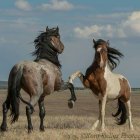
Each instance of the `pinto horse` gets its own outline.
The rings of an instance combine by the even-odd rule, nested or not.
[[[73,105],[72,103],[76,100],[74,92],[74,88],[72,84],[68,82],[64,83],[61,77],[61,65],[58,59],[58,54],[62,53],[64,49],[64,46],[60,39],[59,28],[52,28],[50,29],[47,27],[45,32],[42,32],[34,41],[35,46],[35,50],[33,53],[36,57],[35,61],[23,61],[13,66],[13,67],[9,75],[8,84],[8,94],[6,100],[3,104],[3,120],[1,126],[1,131],[6,131],[7,129],[7,113],[10,108],[11,110],[11,123],[13,123],[18,120],[19,114],[19,106],[20,100],[26,104],[27,104],[26,109],[26,113],[28,124],[28,132],[32,132],[33,128],[31,120],[31,114],[32,114],[34,110],[34,106],[38,103],[40,112],[39,111],[40,121],[40,130],[44,132],[44,126],[43,121],[45,116],[44,99],[45,96],[50,94],[55,91],[66,89],[70,89],[71,93],[71,98],[68,103],[70,103],[67,105]],[[22,89],[30,96],[30,101],[25,101],[22,97],[20,93],[21,88]]]
[[[130,85],[128,81],[123,75],[117,74],[113,72],[113,69],[117,67],[117,60],[119,63],[119,57],[122,57],[123,55],[121,52],[115,49],[110,47],[108,42],[104,41],[105,40],[100,39],[96,41],[93,39],[94,46],[95,52],[95,56],[93,62],[90,67],[86,70],[86,72],[85,76],[79,71],[76,72],[70,76],[69,81],[71,83],[73,83],[73,80],[78,76],[85,87],[91,89],[92,91],[96,96],[99,100],[99,116],[97,120],[94,124],[92,128],[92,130],[96,129],[98,125],[99,124],[100,124],[100,128],[103,132],[105,129],[105,125],[104,121],[105,113],[105,107],[108,100],[114,100],[118,99],[118,110],[116,114],[111,114],[115,117],[119,116],[120,114],[120,118],[117,119],[119,125],[124,124],[126,121],[127,117],[127,113],[128,111],[129,126],[132,131],[133,127],[132,120],[130,99],[131,93],[131,89]]]

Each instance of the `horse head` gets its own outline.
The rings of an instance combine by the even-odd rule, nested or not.
[[[114,48],[110,47],[109,41],[110,40],[106,41],[102,39],[98,39],[96,42],[93,38],[93,40],[95,51],[95,60],[100,67],[104,67],[106,64],[107,61],[109,65],[112,70],[117,67],[118,63],[116,62],[120,62],[119,58],[124,56],[123,55],[119,50],[118,50]]]
[[[50,28],[50,30],[47,25],[46,30],[45,32],[40,32],[42,33],[38,36],[36,38],[34,41],[35,47],[36,49],[34,53],[33,51],[33,55],[39,55],[37,54],[41,52],[39,52],[40,50],[40,49],[46,46],[49,48],[47,49],[50,49],[56,52],[57,53],[62,53],[64,49],[64,46],[60,39],[59,29],[58,27],[54,28]]]
[[[58,26],[56,28],[48,29],[46,30],[46,34],[48,39],[53,47],[55,48],[57,52],[61,54],[63,52],[64,48],[64,46],[60,39],[59,29]]]
[[[94,46],[95,50],[95,58],[94,62],[95,60],[99,67],[100,65],[101,69],[103,67],[105,67],[108,57],[107,53],[108,49],[108,43],[105,41],[101,39],[100,39],[96,41],[93,39]]]
[[[35,50],[32,54],[33,56],[37,56],[36,57],[35,61],[37,61],[41,59],[46,59],[50,61],[60,67],[61,67],[61,65],[58,59],[58,54],[61,54],[63,52],[64,48],[64,46],[60,39],[59,29],[58,27],[54,28],[50,28],[50,30],[47,25],[45,32],[40,32],[42,33],[38,36],[37,36],[35,40],[34,39]]]

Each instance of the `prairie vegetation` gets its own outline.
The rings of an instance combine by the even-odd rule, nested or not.
[[[140,140],[140,117],[139,119],[140,113],[140,93],[132,93],[132,104],[133,122],[135,131],[131,132],[129,131],[128,122],[124,125],[120,126],[117,125],[115,119],[110,115],[117,110],[117,102],[108,102],[106,109],[106,117],[105,121],[106,125],[106,131],[103,133],[97,130],[92,132],[91,128],[93,124],[97,118],[98,114],[98,103],[96,99],[89,90],[76,90],[77,97],[77,101],[73,109],[69,109],[67,106],[67,100],[69,99],[70,95],[69,91],[57,92],[53,94],[46,97],[45,102],[46,110],[45,125],[46,127],[45,132],[39,132],[39,123],[38,108],[36,105],[35,111],[32,116],[32,120],[34,128],[33,132],[30,134],[27,133],[27,122],[25,112],[25,106],[22,102],[20,105],[20,116],[18,121],[14,124],[10,125],[10,117],[8,117],[8,132],[4,133],[0,133],[0,140],[25,140],[23,139],[30,140],[83,140],[87,139],[101,140],[105,139],[106,140]],[[0,123],[2,120],[2,104],[5,99],[6,95],[6,90],[0,90]],[[28,100],[28,96],[22,91],[22,96]]]

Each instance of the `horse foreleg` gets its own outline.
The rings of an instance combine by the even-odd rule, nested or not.
[[[78,71],[74,73],[69,77],[69,81],[67,82],[72,83],[73,83],[73,80],[78,77],[79,77],[79,78],[83,84],[84,75],[79,71]]]
[[[77,77],[79,77],[82,82],[83,82],[83,74],[79,71],[78,71],[74,73],[69,77],[68,83],[67,81],[68,85],[68,86],[71,92],[71,97],[68,102],[68,104],[69,108],[73,108],[74,104],[74,103],[76,100],[75,92],[74,91],[73,80]]]
[[[3,103],[3,120],[1,126],[1,131],[6,131],[7,129],[7,113],[9,108],[10,107],[6,105],[8,105],[6,101]]]
[[[94,124],[92,128],[92,130],[95,130],[97,128],[101,118],[101,101],[99,99],[99,116],[95,123]]]
[[[44,98],[42,99],[41,97],[39,101],[38,100],[39,109],[40,123],[40,131],[44,131],[44,123],[43,123],[45,115],[45,111],[44,102]]]
[[[68,101],[68,104],[69,108],[73,108],[74,104],[76,100],[76,97],[73,84],[72,83],[68,83],[68,88],[69,88],[71,93],[71,97]]]
[[[101,123],[101,131],[104,131],[105,129],[104,116],[105,118],[105,110],[106,102],[107,98],[106,95],[102,98],[101,103],[101,119],[100,117]]]
[[[83,74],[79,71],[78,71],[74,73],[69,77],[68,83],[72,84],[73,86],[73,80],[78,77],[79,77],[82,83],[83,83]],[[73,103],[71,99],[70,99],[68,103],[68,104],[71,109],[71,104]],[[71,91],[71,93],[72,93],[72,92]]]
[[[69,82],[65,82],[61,84],[60,90],[64,90],[69,89],[71,93],[71,97],[68,101],[68,104],[69,108],[73,108],[75,101],[76,101],[76,97],[73,84]]]

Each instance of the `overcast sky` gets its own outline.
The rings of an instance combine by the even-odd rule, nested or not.
[[[25,60],[34,60],[30,53],[34,50],[33,41],[40,31],[45,31],[46,26],[53,27],[59,26],[60,29],[61,39],[65,46],[64,53],[59,56],[62,66],[63,79],[66,81],[69,75],[77,70],[79,70],[85,73],[87,67],[92,63],[94,55],[92,40],[93,36],[97,40],[99,38],[110,41],[110,46],[118,49],[126,56],[121,60],[120,64],[115,71],[124,75],[128,78],[132,87],[140,87],[140,0],[72,0],[7,0],[0,0],[0,80],[7,80],[10,70],[14,64],[20,61]],[[74,82],[78,85],[79,81]]]

